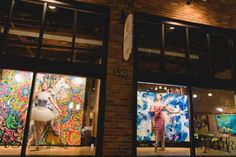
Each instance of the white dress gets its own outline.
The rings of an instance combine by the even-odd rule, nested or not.
[[[45,91],[39,93],[37,99],[36,99],[34,104],[33,104],[31,116],[31,120],[34,120],[46,122],[49,121],[57,119],[58,113],[49,100],[50,94],[49,92]]]

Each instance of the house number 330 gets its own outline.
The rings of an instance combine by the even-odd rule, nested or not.
[[[113,75],[123,77],[127,77],[128,75],[128,70],[127,69],[119,68],[113,68]]]

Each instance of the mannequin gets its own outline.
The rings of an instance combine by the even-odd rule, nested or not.
[[[155,113],[154,114],[154,120],[155,142],[154,146],[155,146],[154,152],[155,151],[156,153],[159,142],[161,142],[161,147],[162,148],[158,149],[164,151],[165,149],[165,121],[163,113],[163,111],[167,110],[166,111],[171,114],[176,114],[180,112],[180,110],[176,111],[172,111],[167,105],[163,103],[162,99],[162,95],[160,94],[156,94],[156,100],[151,107],[150,113],[151,112]]]
[[[56,120],[59,115],[61,115],[61,111],[57,104],[52,97],[49,91],[48,90],[48,84],[45,82],[44,81],[41,85],[41,92],[37,93],[35,97],[35,101],[32,108],[31,119],[32,120],[34,120],[34,131],[33,129],[36,146],[36,150],[39,150],[39,141],[44,128],[44,124],[45,124],[53,120]],[[32,137],[29,141],[29,144],[28,146],[29,148],[32,140]]]

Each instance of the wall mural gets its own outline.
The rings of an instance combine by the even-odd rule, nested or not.
[[[28,106],[33,74],[34,73],[30,72],[14,70],[10,70],[4,69],[6,70],[1,70],[0,75],[1,80],[0,85],[0,143],[6,145],[4,146],[15,145],[21,145],[22,141],[22,138],[25,126],[27,110]]]
[[[162,100],[168,107],[173,108],[179,108],[181,113],[177,114],[170,114],[165,111],[163,112],[165,121],[165,135],[166,141],[173,142],[185,142],[189,141],[189,122],[188,103],[188,99],[187,95],[182,95],[170,93],[166,92],[167,93],[160,93],[162,96]],[[154,103],[157,92],[141,91],[141,90],[137,92],[137,141],[154,141],[154,129],[152,121],[153,119],[153,115],[150,111],[150,106]]]
[[[83,107],[85,98],[86,78],[70,76],[69,75],[49,74],[44,74],[38,73],[36,79],[35,89],[34,93],[38,93],[41,89],[41,85],[43,82],[47,82],[49,86],[49,90],[54,99],[62,112],[61,121],[58,120],[52,121],[51,125],[47,125],[47,128],[46,128],[40,143],[41,145],[46,144],[55,145],[59,144],[70,145],[81,145],[81,134],[80,134],[82,126],[83,114]],[[58,135],[61,130],[61,137]],[[61,127],[57,124],[60,123]]]
[[[236,135],[236,127],[235,123],[236,119],[236,114],[225,114],[221,115],[215,115],[215,120],[217,128],[217,129],[220,133],[227,134]]]

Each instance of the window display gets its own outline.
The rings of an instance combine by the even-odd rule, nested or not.
[[[152,147],[154,146],[154,153],[158,150],[165,150],[165,145],[169,146],[171,145],[177,147],[182,145],[183,146],[190,141],[189,128],[189,104],[187,92],[187,88],[183,86],[178,86],[162,84],[146,83],[140,82],[138,83],[137,100],[137,140],[140,147],[144,145]],[[158,145],[160,148],[158,149]]]

